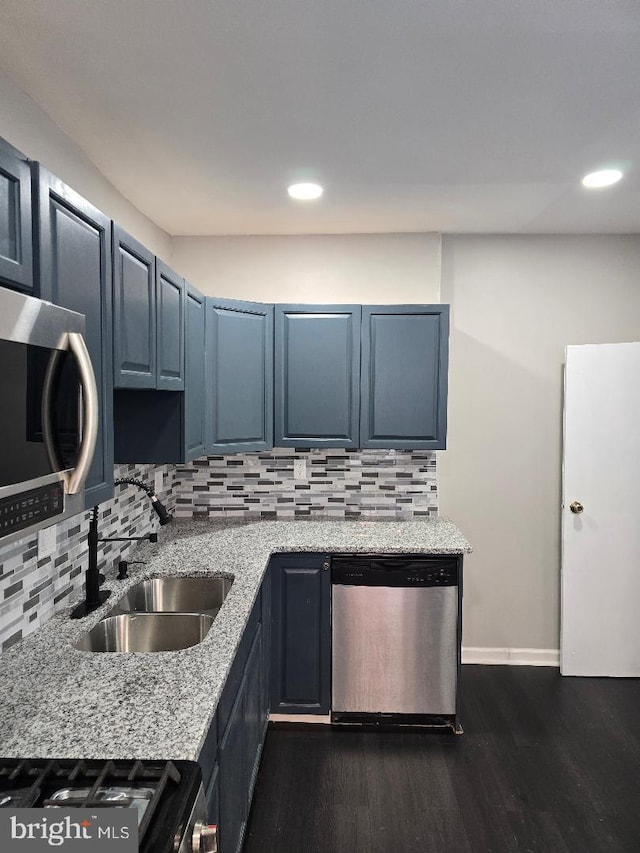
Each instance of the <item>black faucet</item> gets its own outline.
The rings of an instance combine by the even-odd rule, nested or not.
[[[153,542],[157,541],[157,534],[153,533],[137,537],[116,537],[100,538],[98,534],[98,506],[94,506],[92,510],[88,535],[88,566],[85,576],[85,600],[76,606],[70,615],[72,619],[82,618],[98,608],[111,594],[110,590],[100,590],[100,586],[104,581],[104,576],[98,571],[98,543],[116,541],[137,541],[148,540]],[[161,527],[171,522],[173,517],[159,500],[154,491],[142,481],[132,478],[122,478],[114,480],[114,485],[134,485],[142,490],[149,496],[154,510],[159,517]]]

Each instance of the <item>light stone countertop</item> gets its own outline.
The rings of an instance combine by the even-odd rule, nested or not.
[[[114,591],[109,600],[83,620],[69,620],[70,607],[53,617],[42,628],[0,655],[0,757],[121,758],[197,760],[270,557],[277,552],[470,554],[471,547],[454,524],[443,517],[412,521],[278,521],[235,523],[179,520],[161,530],[158,544],[143,544],[137,549],[135,559],[146,560],[145,565],[131,565],[129,580],[118,581],[108,576],[106,586]],[[92,653],[75,650],[73,645],[113,608],[125,591],[147,577],[211,574],[234,575],[233,586],[204,642],[185,650],[157,653]]]

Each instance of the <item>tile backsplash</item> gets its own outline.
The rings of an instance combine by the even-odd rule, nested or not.
[[[51,555],[39,559],[37,534],[4,546],[0,545],[0,649],[4,650],[36,629],[56,612],[67,607],[72,596],[82,588],[87,564],[87,537],[90,513],[86,512],[55,525],[56,548]],[[99,532],[101,537],[124,536],[140,536],[158,529],[159,523],[148,498],[141,490],[133,486],[117,486],[114,499],[99,505]],[[163,486],[157,496],[172,512],[174,507],[173,487],[175,467],[171,465],[162,466],[144,465],[117,465],[114,470],[115,478],[135,477],[155,488],[155,473],[162,473]],[[111,542],[101,545],[98,553],[100,571],[108,572],[135,547],[135,543]]]
[[[155,474],[162,473],[162,488],[158,493],[161,500],[178,517],[223,517],[240,519],[333,517],[347,519],[370,518],[404,519],[438,515],[438,488],[435,453],[423,451],[369,450],[298,450],[276,448],[268,452],[205,457],[183,466],[117,465],[114,478],[135,477],[155,487]],[[35,630],[57,611],[67,608],[72,597],[82,589],[87,565],[87,540],[89,511],[54,526],[56,545],[52,555],[39,557],[37,535],[0,547],[0,650],[4,650]],[[146,494],[133,486],[117,486],[114,499],[100,505],[100,536],[142,536],[160,527]],[[109,572],[134,549],[135,543],[110,542],[99,546],[99,570]]]
[[[299,450],[276,448],[267,452],[205,457],[187,465],[177,467],[175,484],[176,516],[217,517],[223,516],[247,519],[329,517],[352,519],[369,517],[402,519],[438,515],[438,490],[435,453],[426,451],[372,450]]]

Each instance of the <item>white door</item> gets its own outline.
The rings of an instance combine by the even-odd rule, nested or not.
[[[566,352],[564,411],[563,504],[562,515],[561,671],[563,675],[604,676],[640,676],[640,343],[568,346]]]

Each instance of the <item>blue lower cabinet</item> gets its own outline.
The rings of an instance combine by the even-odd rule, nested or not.
[[[329,557],[321,555],[294,554],[273,556],[270,563],[271,579],[271,712],[287,714],[328,714],[330,709],[330,582]]]
[[[262,625],[260,625],[247,663],[246,674],[244,714],[246,737],[246,770],[249,785],[247,807],[249,807],[259,766],[265,730],[267,716],[263,700],[264,695],[263,686]]]
[[[248,815],[248,764],[245,746],[245,718],[246,684],[244,678],[236,698],[230,719],[220,745],[219,754],[220,784],[220,853],[235,853],[241,849]]]
[[[265,732],[270,710],[271,690],[270,678],[271,668],[271,642],[272,632],[271,628],[272,618],[272,579],[271,566],[269,565],[263,579],[261,590],[261,601],[263,632],[262,643],[263,664],[262,697],[262,705],[264,712],[265,724]]]
[[[208,822],[219,826],[220,822],[220,792],[219,779],[220,775],[218,762],[213,766],[213,773],[205,789],[205,797],[207,812],[207,816]]]
[[[265,659],[264,644],[269,632],[269,623],[264,621],[270,605],[268,581],[259,594],[239,644],[235,660],[231,667],[218,707],[216,719],[220,736],[216,760],[211,771],[211,752],[208,747],[213,741],[211,729],[200,757],[204,780],[209,820],[219,825],[219,848],[222,853],[239,853],[242,847],[252,797],[259,766],[269,713],[268,696],[264,681],[268,680],[269,661]]]

